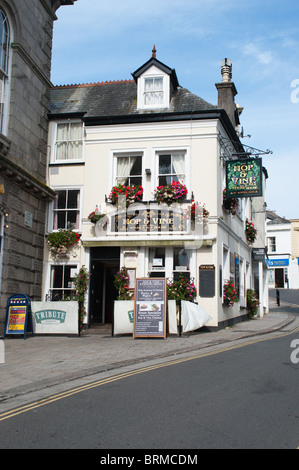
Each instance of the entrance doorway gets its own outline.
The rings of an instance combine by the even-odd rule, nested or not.
[[[282,268],[276,268],[275,271],[275,288],[284,288],[284,269]]]
[[[118,293],[114,285],[114,277],[119,269],[119,250],[111,249],[105,246],[105,250],[101,249],[91,248],[91,265],[90,270],[91,274],[90,283],[89,310],[89,326],[94,325],[98,325],[112,323],[113,315],[114,301],[117,299]]]

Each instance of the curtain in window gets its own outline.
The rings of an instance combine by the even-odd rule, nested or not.
[[[68,123],[64,123],[60,124],[57,124],[57,148],[56,159],[59,160],[65,160],[68,158],[67,155],[68,143],[67,145],[68,135]]]
[[[132,156],[134,157],[118,157],[117,160],[117,184],[126,184],[137,157]]]
[[[172,156],[173,172],[175,174],[176,174],[180,182],[185,183],[185,154],[175,154]]]
[[[78,122],[80,123],[72,123],[70,129],[70,135],[69,152],[68,158],[70,159],[74,159],[78,160],[82,158],[82,153],[83,141],[82,143],[83,135],[83,128],[82,123]]]
[[[155,78],[151,79],[145,79],[145,105],[158,105],[163,103],[163,78]]]
[[[81,122],[76,123],[61,123],[57,124],[57,141],[56,160],[68,160],[66,159],[80,160],[82,157],[83,139],[83,126]]]

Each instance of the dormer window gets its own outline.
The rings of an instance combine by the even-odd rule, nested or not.
[[[172,95],[179,86],[175,71],[156,59],[156,51],[154,47],[152,58],[132,74],[137,84],[137,108],[139,109],[152,110],[150,109],[156,110],[168,108],[170,105]]]
[[[145,78],[144,81],[144,105],[147,106],[163,106],[163,77],[158,77],[156,78]]]

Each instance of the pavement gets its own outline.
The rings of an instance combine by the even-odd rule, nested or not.
[[[165,339],[134,339],[130,336],[111,336],[111,328],[90,329],[77,336],[27,335],[27,338],[11,336],[4,339],[5,352],[5,363],[0,363],[0,412],[18,405],[48,396],[59,391],[71,389],[79,384],[90,383],[100,377],[110,377],[128,370],[135,370],[147,364],[157,364],[179,358],[201,355],[247,342],[251,339],[272,333],[278,334],[282,331],[290,331],[299,326],[299,305],[292,308],[286,304],[278,308],[273,299],[270,299],[270,312],[263,317],[241,322],[231,327],[215,331],[207,331],[203,329],[193,333],[185,334],[181,336],[169,336]]]

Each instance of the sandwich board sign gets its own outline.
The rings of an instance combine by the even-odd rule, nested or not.
[[[30,298],[26,295],[22,294],[16,294],[8,298],[6,312],[6,317],[3,335],[3,340],[6,335],[24,335],[24,340],[26,337],[27,331],[31,331],[33,336],[33,327],[31,307],[31,302]]]
[[[141,278],[136,280],[134,314],[133,338],[166,338],[166,278]]]

